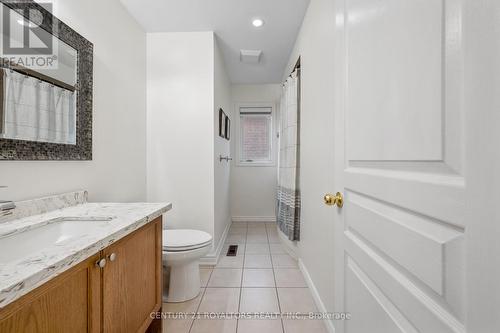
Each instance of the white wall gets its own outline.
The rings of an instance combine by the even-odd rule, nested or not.
[[[253,218],[266,217],[273,218],[275,214],[277,175],[277,166],[265,167],[261,166],[257,167],[239,166],[236,164],[237,156],[237,139],[231,141],[232,157],[233,157],[231,175],[231,214],[233,218]],[[232,107],[235,120],[238,115],[236,108],[238,103],[251,103],[268,102],[275,103],[277,112],[281,93],[281,84],[263,84],[261,85],[232,85],[232,99],[233,103]],[[238,130],[235,126],[233,133]],[[275,147],[275,152],[277,156],[277,150]],[[238,123],[233,121],[235,125]]]
[[[216,249],[229,222],[229,164],[219,162],[218,155],[229,155],[229,142],[218,136],[218,112],[219,106],[230,112],[230,85],[221,54],[217,46],[213,32],[183,32],[179,33],[148,33],[147,38],[147,196],[149,201],[169,201],[173,203],[173,209],[168,213],[165,228],[187,228],[206,231],[214,237],[214,250]]]
[[[41,162],[0,161],[0,185],[8,185],[9,189],[0,189],[0,198],[10,200],[21,200],[81,189],[89,189],[91,201],[142,201],[146,199],[145,179],[146,175],[145,151],[146,145],[146,91],[145,58],[146,36],[140,27],[117,0],[100,1],[96,0],[54,0],[54,14],[63,21],[94,44],[93,156],[93,161]]]
[[[214,231],[214,237],[217,245],[222,237],[224,231],[231,222],[230,211],[230,174],[231,168],[228,162],[219,160],[219,156],[230,156],[230,141],[220,137],[218,134],[219,118],[219,108],[222,108],[234,125],[234,117],[232,114],[231,91],[231,86],[224,62],[222,54],[217,44],[217,39],[214,39],[214,106],[213,110],[214,134],[214,192],[215,208]]]
[[[213,72],[214,64],[213,52],[214,42],[212,32],[191,32],[187,33],[148,33],[147,38],[147,193],[148,201],[171,201],[174,207],[169,213],[166,225],[169,228],[190,228],[203,230],[213,235],[214,207],[214,179],[213,144],[214,128],[213,124],[214,86]]]
[[[291,72],[299,56],[301,57],[301,165],[300,183],[302,199],[301,226],[301,240],[297,244],[299,257],[307,270],[326,310],[333,311],[334,299],[333,291],[334,244],[333,246],[335,209],[322,203],[324,194],[336,192],[333,176],[334,155],[333,146],[334,129],[333,95],[334,83],[333,78],[334,72],[334,41],[333,37],[335,27],[334,2],[330,0],[313,0],[310,4],[285,73],[285,77]]]

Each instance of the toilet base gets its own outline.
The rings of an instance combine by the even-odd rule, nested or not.
[[[183,302],[195,298],[200,292],[201,286],[199,260],[211,250],[211,244],[208,244],[200,248],[196,248],[192,250],[182,251],[163,251],[163,265],[170,268],[169,287],[164,289],[163,294],[163,300],[166,302]]]
[[[200,274],[199,263],[198,259],[184,264],[177,263],[176,265],[170,266],[170,274],[168,290],[163,290],[163,301],[171,303],[188,301],[198,296],[201,289]]]

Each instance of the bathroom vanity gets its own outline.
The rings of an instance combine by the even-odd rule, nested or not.
[[[0,217],[0,332],[161,332],[161,321],[153,320],[152,312],[160,311],[162,302],[162,214],[172,208],[170,204],[137,203],[123,204],[87,203],[86,192],[77,192],[60,196],[18,203],[16,209],[9,215]]]

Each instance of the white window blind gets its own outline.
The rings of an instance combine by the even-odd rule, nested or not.
[[[272,163],[272,108],[268,107],[245,107],[240,109],[240,155],[239,157],[240,163],[247,164],[261,164]]]

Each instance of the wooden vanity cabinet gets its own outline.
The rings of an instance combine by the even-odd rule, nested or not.
[[[100,258],[99,253],[44,284],[10,304],[0,311],[0,333],[44,333],[67,332],[87,332],[96,333],[101,332],[100,314],[101,310],[101,271],[95,264]]]
[[[107,262],[103,270],[102,280],[103,292],[103,328],[105,333],[140,332],[145,332],[152,322],[150,314],[160,309],[162,302],[162,283],[161,279],[162,273],[162,226],[161,220],[149,224],[127,237],[103,250]]]
[[[122,333],[151,332],[161,332],[161,320],[154,320],[150,317],[151,312],[161,311],[162,298],[162,221],[160,217],[106,248],[104,250],[65,272],[0,310],[0,333],[80,333],[118,332]]]

